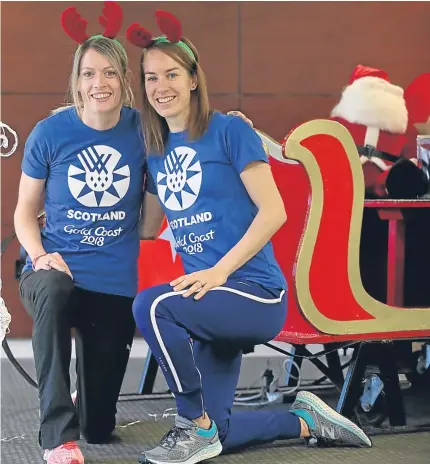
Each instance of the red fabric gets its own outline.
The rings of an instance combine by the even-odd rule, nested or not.
[[[139,292],[145,289],[162,284],[168,283],[184,274],[182,262],[179,254],[176,254],[174,261],[170,243],[166,240],[158,238],[155,240],[145,240],[140,242],[140,252],[138,260],[138,290]],[[159,236],[167,227],[167,221],[165,217]]]
[[[146,48],[151,44],[152,40],[152,33],[143,27],[138,23],[134,23],[129,26],[126,32],[126,36],[128,41],[134,45],[140,48]]]
[[[61,24],[63,29],[66,33],[70,37],[75,41],[80,44],[89,38],[89,36],[86,32],[86,29],[88,22],[80,16],[75,7],[69,7],[62,12],[61,19]]]
[[[364,66],[359,64],[356,67],[352,73],[349,80],[349,85],[358,79],[365,77],[375,77],[380,78],[389,82],[389,78],[387,73],[385,71],[374,68]]]
[[[408,138],[404,154],[407,158],[417,158],[417,151],[416,138],[419,134],[415,126],[415,123],[423,123],[429,120],[430,114],[430,73],[424,73],[415,78],[406,89],[404,94],[407,107],[409,120],[408,121],[407,138]]]
[[[406,89],[404,95],[408,111],[409,121],[409,125],[425,122],[427,121],[430,115],[430,73],[424,73],[414,79]]]
[[[385,185],[386,176],[385,175],[389,170],[383,171],[379,166],[372,162],[367,162],[362,165],[363,173],[365,184],[365,198],[372,198],[375,196],[378,198],[384,198],[388,196]]]
[[[182,27],[180,21],[172,14],[166,11],[161,10],[157,10],[155,14],[159,28],[166,36],[169,41],[173,43],[179,42],[181,40],[182,32]],[[127,40],[139,48],[146,48],[151,44],[154,39],[151,32],[138,23],[132,23],[126,31]]]
[[[182,35],[182,27],[180,21],[172,14],[166,11],[158,10],[155,14],[159,28],[166,36],[170,42],[180,42]]]
[[[123,18],[123,14],[121,6],[117,2],[111,1],[107,1],[104,3],[103,16],[99,16],[99,22],[105,29],[103,33],[104,36],[112,39],[116,37],[120,30],[122,25]]]
[[[387,197],[387,193],[385,183],[388,170],[384,171],[373,162],[367,162],[363,164],[363,172],[365,184],[365,194],[368,199],[374,197],[381,198]],[[376,148],[377,149],[398,157],[403,154],[405,156],[405,151],[409,140],[407,136],[403,134],[395,134],[385,131],[380,131]],[[351,123],[342,118],[336,117],[330,118],[340,123],[349,131],[356,145],[360,146],[364,146],[367,126]],[[383,159],[386,166],[391,167],[394,163]]]
[[[400,156],[408,141],[407,135],[401,134],[395,134],[385,131],[380,131],[378,142],[376,148],[381,151],[391,154],[395,156]],[[331,118],[331,119],[340,123],[350,132],[356,145],[364,146],[365,139],[367,128],[367,126],[351,123],[342,118],[336,117]],[[394,164],[393,163],[383,160],[388,165]]]

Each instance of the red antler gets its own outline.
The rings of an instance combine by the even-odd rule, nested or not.
[[[157,19],[157,23],[161,31],[166,35],[167,39],[171,42],[180,42],[182,35],[182,29],[181,24],[177,18],[172,14],[166,11],[158,10],[155,14]]]
[[[104,3],[103,16],[99,16],[99,22],[105,29],[103,36],[113,39],[118,33],[121,27],[123,18],[123,14],[122,9],[119,4],[113,1],[105,1]]]
[[[137,46],[141,48],[145,48],[151,43],[152,39],[152,33],[139,25],[138,23],[134,23],[126,30],[126,37],[132,44]]]
[[[77,11],[75,7],[70,7],[63,11],[61,18],[61,22],[63,29],[72,39],[81,44],[90,37],[86,33],[87,21],[82,18]]]

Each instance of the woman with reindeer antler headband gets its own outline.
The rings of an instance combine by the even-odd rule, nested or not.
[[[369,438],[353,423],[340,415],[310,392],[300,392],[290,411],[263,410],[244,412],[231,411],[240,370],[243,348],[270,341],[279,333],[286,319],[286,281],[275,259],[270,239],[286,220],[284,205],[273,179],[260,138],[246,122],[239,118],[211,111],[205,79],[196,48],[183,36],[179,21],[167,12],[156,16],[165,36],[153,38],[150,32],[136,24],[128,28],[128,39],[143,50],[141,58],[141,77],[144,131],[148,165],[147,187],[145,191],[141,235],[142,239],[155,239],[165,213],[172,230],[177,252],[181,255],[186,274],[171,282],[144,290],[135,299],[133,310],[137,325],[157,360],[176,401],[178,412],[174,426],[156,447],[143,453],[139,461],[160,464],[181,463],[192,464],[214,457],[225,451],[286,438],[311,437],[332,444],[371,446]]]
[[[133,107],[127,56],[123,46],[114,38],[121,28],[122,12],[117,3],[106,2],[100,22],[104,28],[103,34],[90,37],[85,31],[86,23],[72,7],[62,14],[62,25],[66,33],[79,44],[75,54],[70,81],[69,104],[37,124],[26,142],[15,222],[18,238],[29,255],[20,280],[20,294],[24,305],[34,320],[33,343],[40,399],[40,443],[45,452],[44,457],[48,464],[83,464],[84,458],[76,443],[81,433],[88,443],[102,443],[108,440],[115,427],[116,406],[135,332],[132,303],[137,291],[137,261],[139,250],[138,228],[145,168],[145,157],[140,115]],[[70,327],[76,327],[77,383],[77,412],[70,395],[69,367],[71,355]],[[45,228],[40,232],[37,220],[37,213],[43,194],[47,218]]]

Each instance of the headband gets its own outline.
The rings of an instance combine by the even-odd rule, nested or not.
[[[80,16],[75,7],[71,7],[64,10],[61,16],[61,24],[64,31],[76,42],[80,44],[84,43],[87,40],[105,37],[114,40],[125,51],[123,46],[115,37],[118,33],[121,27],[123,19],[123,15],[122,10],[119,4],[113,1],[105,1],[104,3],[103,16],[99,16],[99,22],[104,28],[104,33],[92,36],[87,35],[86,30],[88,22]]]
[[[169,43],[176,44],[188,53],[194,61],[197,61],[193,52],[187,44],[180,40],[182,36],[182,27],[180,21],[172,14],[166,11],[158,10],[155,14],[159,29],[166,35],[153,38],[152,33],[137,23],[133,23],[127,30],[126,35],[128,40],[134,45],[140,48],[146,48],[155,43]]]
[[[175,42],[170,41],[166,36],[159,36],[161,37],[154,38],[153,41],[155,43],[174,43],[183,49],[192,57],[195,62],[196,60],[195,56],[194,54],[189,46],[185,43],[181,41]]]
[[[113,1],[104,1],[103,16],[99,16],[99,22],[105,29],[103,33],[91,37],[87,35],[86,30],[88,22],[80,16],[75,7],[70,7],[63,11],[61,18],[62,29],[76,42],[80,44],[84,43],[86,40],[104,37],[114,40],[125,51],[123,46],[115,37],[118,33],[121,27],[123,19],[123,13],[119,4]],[[177,45],[187,52],[195,62],[197,61],[193,52],[189,46],[180,40],[182,35],[182,27],[179,20],[172,14],[166,11],[158,10],[155,14],[159,28],[165,35],[153,38],[152,33],[137,23],[133,23],[127,30],[126,35],[130,43],[140,48],[146,48],[155,43],[172,43]]]

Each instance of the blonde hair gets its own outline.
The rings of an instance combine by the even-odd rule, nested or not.
[[[199,138],[206,132],[213,112],[210,107],[205,74],[199,64],[199,58],[198,53],[194,45],[187,39],[183,37],[181,41],[187,45],[193,52],[195,59],[183,48],[174,43],[166,42],[159,42],[155,41],[143,50],[141,58],[140,75],[140,80],[142,96],[142,116],[144,136],[147,153],[153,153],[164,154],[164,148],[168,138],[169,130],[166,120],[158,114],[149,102],[145,87],[145,76],[143,68],[144,59],[149,50],[153,49],[157,49],[166,54],[187,70],[190,76],[195,78],[197,86],[195,90],[191,91],[190,100],[190,109],[186,124],[186,128],[190,140],[194,140]]]
[[[89,49],[93,49],[105,57],[114,68],[120,81],[122,98],[122,105],[130,107],[134,107],[134,96],[131,88],[131,84],[127,78],[128,66],[128,58],[124,48],[118,41],[110,39],[100,35],[89,38],[78,47],[75,53],[73,61],[72,70],[69,80],[69,88],[66,97],[66,105],[52,111],[53,114],[71,107],[75,107],[79,116],[81,115],[83,108],[83,101],[78,90],[78,84],[80,76],[80,72],[81,62],[84,55]]]

